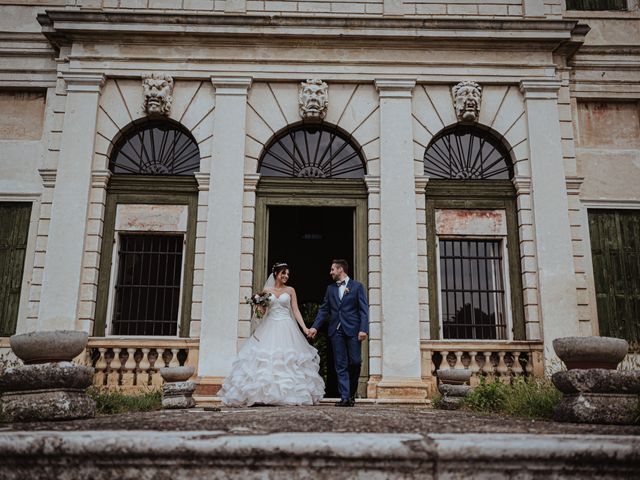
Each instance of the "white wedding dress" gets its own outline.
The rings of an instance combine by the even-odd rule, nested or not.
[[[231,373],[227,376],[219,393],[223,403],[228,406],[250,406],[254,404],[283,405],[316,405],[324,394],[324,383],[319,374],[319,357],[316,349],[310,345],[300,330],[291,310],[291,296],[286,292],[277,297],[271,293],[271,304],[267,314],[262,320],[251,337],[245,342],[232,366]]]

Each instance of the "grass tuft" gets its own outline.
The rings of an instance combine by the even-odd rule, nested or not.
[[[104,388],[90,387],[87,391],[88,395],[96,401],[96,410],[98,414],[106,415],[133,412],[142,412],[158,410],[161,408],[162,392],[157,389],[134,394],[128,394],[115,390],[108,390]]]
[[[510,384],[503,383],[496,379],[490,383],[481,378],[480,383],[465,399],[465,406],[473,411],[503,413],[513,416],[535,419],[543,419],[552,418],[555,409],[562,397],[561,392],[556,389],[548,378],[537,378],[515,377]]]

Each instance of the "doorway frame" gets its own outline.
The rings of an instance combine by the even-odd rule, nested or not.
[[[268,269],[269,207],[279,206],[300,207],[345,207],[354,209],[353,229],[354,227],[353,264],[351,270],[351,276],[361,282],[368,293],[368,191],[363,179],[321,179],[264,177],[259,180],[256,191],[253,272],[253,291],[258,291],[265,284]],[[363,359],[358,391],[361,397],[366,397],[367,385],[369,378],[369,350],[367,341],[362,346],[362,355]]]

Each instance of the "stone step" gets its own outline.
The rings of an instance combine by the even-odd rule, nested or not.
[[[1,479],[51,479],[68,480],[82,478],[97,480],[118,478],[199,479],[315,478],[418,479],[466,478],[497,479],[614,479],[637,478],[640,471],[640,438],[633,436],[500,434],[432,434],[282,433],[263,435],[234,435],[219,431],[107,431],[43,431],[0,432]]]

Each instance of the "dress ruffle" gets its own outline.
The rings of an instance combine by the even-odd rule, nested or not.
[[[313,405],[318,403],[324,394],[324,383],[318,372],[320,361],[317,350],[310,345],[300,331],[288,308],[289,299],[283,293],[271,309],[268,316],[264,319],[251,337],[245,342],[232,366],[231,373],[227,376],[219,393],[223,403],[228,406],[250,406],[255,404],[278,405]]]

